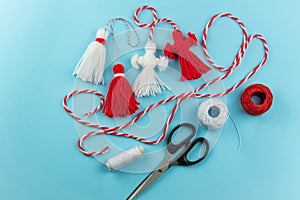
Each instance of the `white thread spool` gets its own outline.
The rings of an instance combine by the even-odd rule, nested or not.
[[[222,128],[226,122],[228,118],[229,114],[227,107],[224,102],[215,98],[211,98],[201,103],[198,110],[198,118],[202,126],[210,130],[216,130]]]
[[[106,165],[110,171],[115,170],[117,170],[135,161],[141,157],[144,153],[144,150],[142,146],[136,146],[111,158],[106,162]]]

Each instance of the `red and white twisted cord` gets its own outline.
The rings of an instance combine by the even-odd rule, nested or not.
[[[169,127],[178,108],[183,101],[192,97],[200,98],[211,97],[217,97],[224,96],[233,91],[240,86],[254,75],[260,67],[261,67],[265,64],[268,58],[268,48],[267,43],[264,37],[259,34],[255,34],[248,37],[246,29],[243,23],[237,18],[230,14],[219,14],[214,16],[213,16],[206,26],[203,32],[203,36],[202,43],[204,53],[207,59],[217,70],[225,72],[223,75],[203,84],[199,87],[192,91],[172,96],[149,106],[144,110],[139,113],[130,121],[122,125],[111,128],[97,124],[93,124],[89,122],[83,120],[72,112],[67,105],[67,100],[71,97],[76,94],[83,93],[90,93],[99,96],[100,100],[100,105],[94,109],[90,112],[86,113],[85,116],[90,115],[98,111],[102,107],[104,99],[102,94],[95,90],[76,90],[72,92],[65,96],[63,103],[64,108],[75,120],[84,125],[90,127],[96,128],[101,130],[90,132],[80,138],[78,142],[78,146],[81,152],[85,154],[86,156],[90,156],[102,154],[108,150],[107,146],[100,151],[90,152],[86,151],[83,145],[83,141],[90,137],[90,136],[97,135],[107,134],[134,139],[142,142],[146,144],[156,144],[163,140],[165,137]],[[208,30],[216,19],[220,18],[222,17],[228,17],[238,23],[243,31],[244,38],[241,46],[231,66],[227,68],[222,67],[215,64],[209,55],[207,49],[206,43]],[[205,94],[201,94],[197,93],[206,87],[222,80],[226,79],[234,70],[240,63],[245,51],[248,47],[249,43],[256,38],[261,40],[263,44],[265,55],[264,53],[264,57],[258,65],[242,79],[237,83],[223,92],[222,93],[212,94],[209,93]],[[145,138],[140,137],[127,133],[120,133],[116,131],[123,129],[132,125],[136,122],[151,110],[156,107],[175,100],[176,99],[178,100],[172,110],[171,114],[166,121],[163,129],[163,133],[157,139],[150,141]]]
[[[157,13],[156,9],[148,5],[146,5],[137,9],[134,14],[134,20],[138,26],[143,27],[148,27],[150,28],[149,39],[150,40],[152,40],[153,39],[154,29],[156,25],[157,24],[161,22],[166,22],[170,24],[173,28],[175,31],[177,28],[177,27],[175,23],[171,20],[167,18],[158,18],[157,20]],[[146,24],[140,22],[138,18],[138,14],[143,10],[145,10],[147,9],[151,11],[153,15],[153,19],[150,23]]]

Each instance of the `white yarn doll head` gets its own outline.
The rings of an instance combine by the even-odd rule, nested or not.
[[[135,96],[140,97],[154,95],[161,93],[161,89],[168,89],[169,91],[169,87],[161,80],[160,79],[154,71],[156,67],[160,70],[158,71],[164,71],[168,65],[168,60],[167,58],[162,56],[158,57],[155,56],[156,48],[156,44],[152,41],[150,40],[146,43],[145,48],[145,54],[142,56],[138,56],[138,54],[136,54],[132,57],[131,62],[134,68],[139,69],[140,65],[142,69],[142,70],[133,85],[133,91],[135,95]]]
[[[152,41],[149,40],[146,44],[145,47],[146,54],[149,53],[150,55],[150,53],[154,55],[156,51],[156,44]]]

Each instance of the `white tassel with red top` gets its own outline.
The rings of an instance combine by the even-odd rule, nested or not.
[[[89,45],[81,58],[77,64],[73,74],[84,81],[93,83],[95,84],[104,83],[103,75],[105,63],[106,51],[105,43],[107,39],[108,35],[108,33],[107,29],[103,28],[97,31],[97,33],[96,40],[89,44]]]

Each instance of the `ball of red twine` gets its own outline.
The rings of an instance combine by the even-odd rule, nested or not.
[[[268,111],[272,104],[273,98],[272,92],[270,90],[267,86],[260,84],[253,84],[246,88],[243,93],[240,100],[243,108],[249,114],[254,115],[256,116],[261,115],[267,111]],[[259,98],[261,102],[258,104],[254,103],[252,99],[255,96]]]

